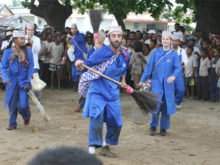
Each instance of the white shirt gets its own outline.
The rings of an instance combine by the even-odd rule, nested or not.
[[[182,55],[182,61],[180,61],[184,63],[184,68],[188,63],[188,58],[186,52],[186,50],[182,48],[181,49],[178,45],[177,55],[178,53],[179,56]]]
[[[175,30],[173,33],[173,35],[177,35],[181,38],[184,38],[184,36],[182,32],[180,31],[176,32]]]
[[[2,42],[1,50],[6,49],[9,44],[9,42],[10,41],[6,40]]]
[[[36,36],[34,36],[30,39],[33,41],[32,48],[32,50],[34,62],[34,69],[39,69],[38,55],[41,49],[41,43],[40,39]]]

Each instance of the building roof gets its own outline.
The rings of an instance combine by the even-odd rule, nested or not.
[[[22,16],[17,15],[13,15],[11,16],[7,16],[0,18],[0,26],[4,26],[11,27],[16,29],[20,29],[24,28],[24,27],[29,21],[22,17]]]
[[[13,15],[15,14],[6,6],[8,5],[0,4],[0,12],[4,7]]]

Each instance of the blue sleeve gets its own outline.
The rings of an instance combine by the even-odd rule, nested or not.
[[[32,51],[28,48],[28,76],[26,81],[25,82],[29,89],[30,87],[31,89],[31,85],[30,81],[34,71],[34,64]]]
[[[10,50],[6,49],[3,54],[3,56],[1,62],[1,71],[3,82],[4,83],[8,82],[9,80],[10,82],[10,79],[8,75],[7,69],[9,66],[10,59],[9,58],[9,51]]]
[[[109,50],[107,50],[107,46],[104,46],[100,48],[95,51],[94,52],[89,58],[90,59],[86,59],[84,62],[84,64],[90,67],[94,66],[95,65],[100,64],[100,63],[108,60],[112,56],[112,52]]]
[[[177,53],[175,51],[174,54],[174,71],[173,76],[177,77],[182,71],[182,70],[179,58]]]
[[[149,59],[146,65],[145,70],[141,78],[140,82],[144,82],[145,83],[147,79],[148,79],[152,72],[154,65],[154,61],[156,60],[154,60],[157,50],[156,50],[151,53],[153,54],[151,54]]]

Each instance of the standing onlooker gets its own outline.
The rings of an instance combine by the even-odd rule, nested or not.
[[[200,64],[199,70],[198,87],[198,99],[202,99],[207,100],[208,98],[208,88],[209,86],[208,81],[209,69],[211,68],[211,64],[209,59],[208,56],[208,49],[202,49],[201,53]]]
[[[142,50],[142,45],[139,41],[135,41],[137,42],[134,42],[133,46],[134,50],[134,52],[131,57],[130,63],[131,67],[131,73],[133,77],[134,81],[134,87],[135,89],[139,89],[138,84],[140,81],[142,74],[144,70],[143,65],[146,64],[144,58]]]
[[[182,32],[180,28],[181,28],[179,23],[176,23],[175,26],[175,31],[173,33],[174,35],[178,35],[180,38],[184,38],[183,32]]]
[[[7,50],[7,46],[8,47],[11,40],[12,34],[11,30],[10,32],[9,30],[6,34],[6,40],[3,41],[1,47],[1,49],[2,53],[6,48]]]
[[[40,39],[36,36],[34,35],[35,29],[35,28],[34,24],[30,23],[28,23],[26,27],[27,38],[26,39],[26,43],[27,47],[29,45],[31,49],[33,54],[34,66],[34,73],[38,73],[39,69],[40,69],[39,65],[39,61],[37,60],[39,60],[38,56],[41,49],[41,43]],[[40,94],[37,92],[35,92],[36,97],[39,99],[40,99]]]
[[[211,63],[211,74],[210,89],[210,100],[213,101],[218,101],[219,97],[219,95],[217,85],[219,77],[219,76],[216,71],[218,71],[218,67],[220,67],[220,48],[217,48],[214,53],[214,56]]]
[[[190,97],[190,90],[191,92],[191,98],[194,98],[194,85],[195,87],[194,80],[195,72],[197,65],[195,56],[192,55],[193,51],[193,47],[188,47],[186,50],[187,55],[188,59],[188,62],[186,66],[185,64],[184,76],[185,74],[185,83],[186,93],[186,97]]]
[[[72,78],[74,85],[73,83],[73,88],[77,89],[77,82],[79,78],[80,73],[77,70],[75,66],[75,61],[77,60],[84,60],[84,54],[88,53],[87,52],[86,47],[86,43],[84,35],[85,34],[79,33],[78,28],[76,24],[73,24],[71,28],[71,31],[73,35],[71,40],[70,43],[73,48],[74,46],[74,50],[75,60],[74,62],[73,60],[72,71]]]
[[[204,49],[208,49],[208,58],[211,60],[213,56],[213,52],[210,46],[210,41],[208,40],[203,40],[201,43],[201,48]]]
[[[55,88],[54,87],[54,79],[55,73],[56,73],[58,85],[58,89],[60,89],[60,76],[59,71],[62,60],[62,57],[64,52],[64,48],[62,43],[61,42],[61,33],[56,33],[55,36],[55,42],[52,43],[50,52],[51,52],[52,57],[50,61],[50,64],[49,69],[51,72],[51,89]]]

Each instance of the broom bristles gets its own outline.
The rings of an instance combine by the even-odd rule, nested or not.
[[[138,105],[143,112],[148,113],[152,111],[157,111],[158,109],[158,105],[162,102],[157,99],[158,98],[158,94],[151,92],[145,91],[133,90],[135,91],[131,94]]]

